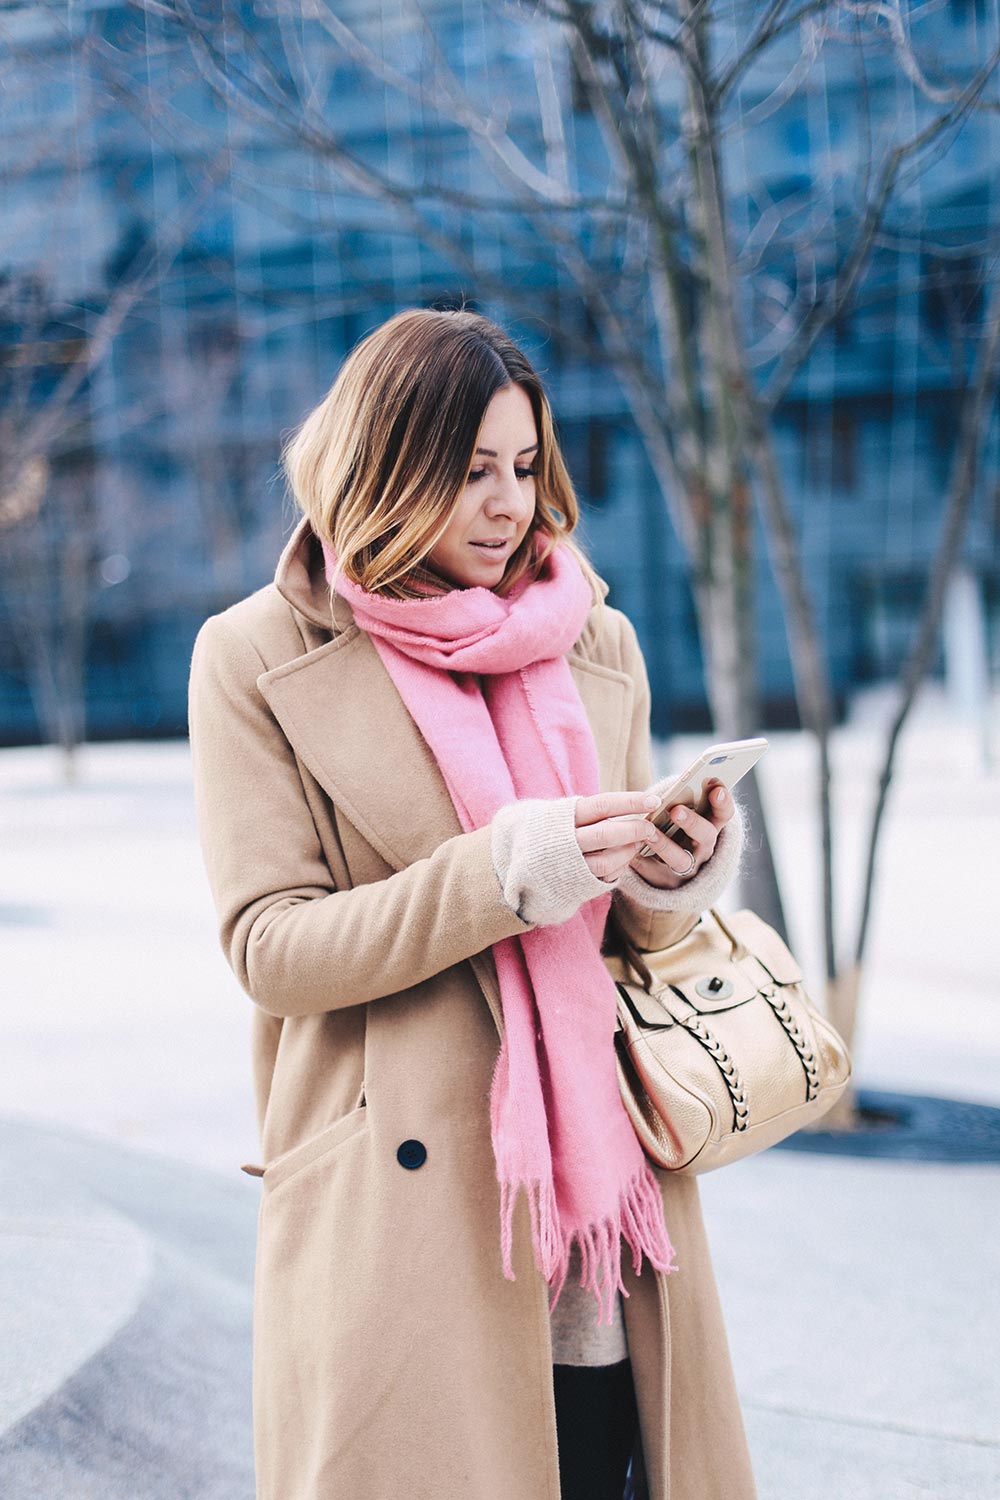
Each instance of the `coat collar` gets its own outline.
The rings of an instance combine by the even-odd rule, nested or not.
[[[317,782],[391,868],[398,871],[431,854],[443,839],[463,831],[439,768],[401,698],[368,634],[356,625],[349,603],[339,595],[330,600],[321,547],[307,517],[302,518],[289,538],[278,561],[274,586],[306,622],[320,630],[319,645],[261,675],[257,685],[291,745]]]
[[[336,595],[332,610],[320,542],[307,516],[302,516],[289,537],[279,557],[274,580],[278,592],[309,622],[328,632],[333,628],[346,629],[354,620],[348,602]]]

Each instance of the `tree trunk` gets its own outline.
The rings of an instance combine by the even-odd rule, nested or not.
[[[731,263],[718,119],[704,81],[711,76],[711,19],[693,0],[684,0],[681,9],[684,25],[680,51],[683,58],[686,108],[681,125],[691,172],[690,224],[700,288],[692,325],[702,374],[703,484],[694,508],[698,550],[694,565],[708,689],[714,720],[723,740],[742,738],[759,731],[761,715],[755,619],[756,571],[751,494],[747,470],[746,353],[738,315]],[[755,777],[741,791],[752,830],[744,862],[746,899],[786,939],[787,930],[757,782]]]
[[[700,523],[695,595],[705,662],[705,678],[715,730],[722,740],[741,739],[758,731],[760,718],[753,598],[755,560],[751,543],[752,533],[747,521],[747,487],[735,486],[731,494],[719,504],[700,503],[695,512]],[[757,777],[752,773],[741,783],[738,795],[747,819],[749,836],[745,855],[742,899],[787,940],[786,925]]]

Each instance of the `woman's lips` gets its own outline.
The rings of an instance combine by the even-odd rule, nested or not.
[[[472,542],[471,545],[485,552],[500,553],[510,546],[512,539],[507,539],[494,542]]]

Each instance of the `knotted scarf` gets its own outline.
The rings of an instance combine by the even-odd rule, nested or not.
[[[564,1284],[574,1240],[579,1248],[582,1286],[591,1288],[598,1303],[597,1321],[611,1322],[616,1291],[621,1291],[621,1239],[629,1244],[636,1274],[644,1256],[659,1270],[675,1269],[658,1187],[620,1099],[613,1054],[617,991],[599,952],[612,895],[586,901],[571,918],[493,944],[503,1017],[503,1036],[491,1087],[491,1137],[500,1189],[502,1266],[512,1281],[513,1212],[519,1190],[526,1192],[536,1264],[551,1288],[553,1308]],[[565,655],[580,635],[592,602],[590,586],[572,552],[557,545],[534,578],[523,578],[505,598],[484,587],[457,588],[406,601],[379,596],[340,576],[336,590],[350,603],[357,624],[368,633],[405,705],[436,759],[464,831],[486,826],[499,808],[516,800],[593,794],[599,790],[597,748]],[[336,554],[324,545],[328,581],[335,575]]]

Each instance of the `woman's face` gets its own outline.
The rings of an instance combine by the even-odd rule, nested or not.
[[[487,407],[469,477],[444,532],[426,559],[437,573],[456,587],[496,587],[502,580],[506,564],[528,532],[535,510],[535,477],[538,437],[531,401],[521,386],[511,384],[496,392]]]

